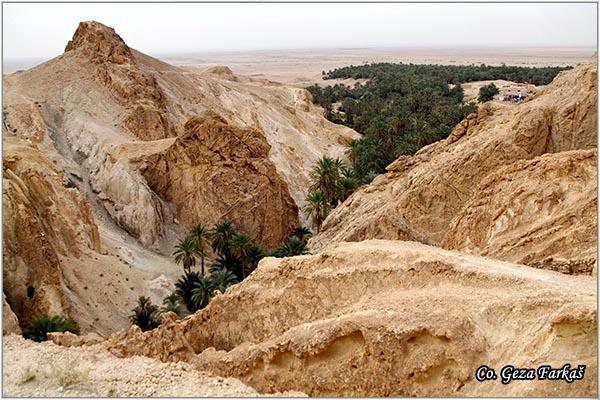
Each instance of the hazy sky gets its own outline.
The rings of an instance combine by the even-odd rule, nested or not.
[[[3,6],[3,39],[5,59],[26,58],[46,58],[61,54],[80,21],[96,20],[114,28],[130,46],[152,55],[201,52],[272,49],[286,49],[426,46],[431,47],[459,47],[466,46],[515,47],[595,47],[597,35],[597,4],[336,4],[7,4]]]

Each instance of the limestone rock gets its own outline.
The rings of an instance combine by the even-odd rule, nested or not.
[[[151,189],[176,206],[178,214],[189,230],[199,222],[209,227],[222,218],[227,218],[264,248],[273,248],[279,245],[298,223],[298,208],[289,194],[286,183],[280,178],[273,164],[268,158],[270,147],[263,134],[256,129],[234,126],[213,112],[207,112],[189,120],[185,125],[185,133],[164,151],[148,157],[142,170]]]
[[[443,247],[558,271],[563,273],[590,274],[596,260],[597,198],[597,150],[593,149],[548,154],[529,160],[519,161],[499,169],[487,176],[475,190],[473,195],[453,221],[443,241]]]
[[[242,205],[282,206],[275,212],[285,216],[282,226],[269,222],[272,232],[258,232],[270,246],[295,221],[306,217],[300,212],[290,213],[303,203],[308,186],[308,172],[315,160],[325,154],[343,155],[345,140],[359,136],[351,129],[331,123],[324,118],[320,108],[312,104],[305,90],[259,79],[237,76],[224,68],[203,73],[172,66],[128,47],[115,31],[97,22],[82,22],[62,55],[30,69],[3,76],[4,206],[4,284],[7,302],[20,319],[45,310],[72,317],[83,332],[92,330],[105,334],[130,325],[127,316],[139,295],[147,295],[160,302],[165,285],[157,289],[155,279],[162,274],[173,283],[182,272],[171,258],[174,244],[192,223],[178,214],[177,206],[152,190],[139,168],[150,157],[166,151],[185,133],[184,123],[207,110],[213,110],[225,118],[232,129],[250,133],[238,139],[250,141],[248,148],[260,149],[260,156],[248,159],[244,171],[257,167],[252,183],[243,181],[243,188],[261,190],[272,182],[274,187],[262,193],[253,192],[251,201],[242,195]],[[254,230],[265,212],[263,207],[248,228]],[[22,177],[10,165],[32,169]],[[18,143],[19,148],[6,155],[11,143]],[[221,165],[221,178],[228,178],[225,165]],[[234,210],[239,214],[251,214],[253,210]],[[188,186],[204,186],[201,181]],[[27,296],[32,289],[34,301]]]
[[[183,360],[219,375],[237,377],[261,392],[300,390],[310,395],[383,396],[471,396],[475,395],[514,396],[574,395],[593,396],[596,392],[596,281],[589,277],[571,276],[431,247],[414,242],[372,240],[363,242],[338,244],[316,255],[280,259],[268,258],[244,281],[211,301],[207,308],[179,321],[173,321],[152,331],[124,331],[109,337],[107,345],[118,356],[144,355],[170,361]],[[475,381],[474,372],[479,365],[562,365],[588,364],[585,380],[573,383],[541,381],[503,385],[498,381],[483,383]]]
[[[22,333],[19,324],[19,322],[15,314],[12,310],[9,304],[7,303],[5,294],[3,292],[2,324],[2,334],[7,335],[13,333],[19,335]]]
[[[100,252],[100,238],[89,204],[77,190],[64,186],[64,176],[42,153],[18,139],[5,137],[3,152],[3,267],[4,291],[8,303],[19,319],[28,319],[40,313],[44,312],[68,315],[69,309],[62,292],[61,256],[68,255],[79,256],[84,248],[89,248]]]
[[[94,21],[80,23],[71,41],[66,45],[65,52],[79,53],[92,62],[95,67],[96,79],[109,90],[115,100],[127,110],[127,115],[122,122],[122,126],[143,140],[150,140],[163,138],[173,134],[167,115],[167,100],[153,75],[146,73],[139,68],[133,52],[113,29]]]
[[[209,397],[258,397],[260,393],[236,379],[216,376],[196,369],[186,363],[161,363],[156,360],[142,357],[119,359],[107,352],[101,344],[97,345],[65,347],[49,342],[39,343],[24,339],[15,335],[8,335],[3,339],[3,395],[11,397],[41,397],[46,398],[69,397],[86,398],[103,397]]]
[[[305,90],[259,79],[236,76],[224,68],[193,72],[167,64],[129,48],[114,30],[96,22],[82,22],[62,55],[34,68],[4,76],[5,134],[31,140],[68,176],[76,177],[74,185],[118,225],[146,247],[165,253],[172,252],[172,243],[191,224],[172,212],[173,205],[165,202],[151,190],[135,165],[147,155],[154,154],[183,134],[185,122],[207,110],[213,110],[235,126],[258,130],[269,146],[268,157],[280,178],[287,184],[289,192],[297,207],[301,210],[309,184],[309,171],[315,161],[324,154],[343,157],[346,141],[359,136],[349,128],[331,123],[324,118],[321,109],[310,102],[310,97]],[[306,222],[306,215],[299,210],[300,222]],[[182,221],[181,225],[173,223],[174,219]]]
[[[77,335],[70,332],[50,332],[47,334],[48,340],[49,340],[60,346],[71,347],[79,347],[85,345],[93,345],[101,343],[105,340],[103,337],[99,335],[94,333],[90,333],[83,335]]]

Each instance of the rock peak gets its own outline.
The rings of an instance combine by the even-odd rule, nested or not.
[[[96,62],[108,61],[113,63],[122,64],[129,62],[133,59],[131,51],[121,37],[116,33],[114,29],[95,21],[86,21],[80,23],[72,38],[68,43],[65,49],[65,52],[77,50],[81,50]]]

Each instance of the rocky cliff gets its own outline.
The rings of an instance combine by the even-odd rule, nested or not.
[[[530,160],[522,160],[498,169],[486,177],[452,223],[443,241],[443,247],[534,266],[574,274],[590,274],[596,261],[597,199],[597,153],[596,149],[547,154]]]
[[[100,252],[99,234],[89,204],[76,189],[71,186],[68,180],[42,153],[16,138],[5,138],[3,142],[3,290],[13,310],[23,323],[31,316],[44,312],[63,314],[69,315],[69,309],[61,289],[62,277],[61,256],[80,257],[83,248],[89,248]]]
[[[141,169],[151,189],[176,207],[177,214],[189,230],[199,223],[210,227],[223,218],[231,220],[239,229],[250,234],[252,240],[264,248],[270,249],[278,246],[298,224],[298,209],[290,195],[286,184],[278,174],[274,165],[268,158],[270,147],[262,132],[254,128],[242,128],[231,124],[213,112],[206,112],[187,121],[185,125],[185,132],[174,141],[167,149],[147,157]]]
[[[324,223],[320,234],[311,240],[311,249],[318,250],[338,241],[356,241],[371,238],[414,240],[433,245],[440,245],[449,231],[453,221],[461,215],[466,205],[476,201],[482,190],[490,191],[489,185],[504,180],[500,177],[487,179],[486,188],[480,186],[491,174],[513,173],[523,167],[522,163],[511,169],[501,169],[521,160],[531,160],[548,153],[555,153],[596,147],[597,104],[596,93],[597,65],[594,60],[561,73],[532,99],[517,106],[482,107],[478,115],[471,115],[457,126],[447,139],[423,148],[413,156],[402,156],[387,168],[388,172],[357,191],[331,213]],[[595,224],[591,214],[580,212],[578,185],[591,185],[587,191],[586,204],[595,201],[594,194],[598,183],[588,174],[575,175],[565,178],[579,181],[577,186],[565,185],[558,189],[562,205],[550,208],[528,207],[526,214],[519,216],[519,225],[533,227],[542,219],[562,219],[563,225],[557,234],[551,229],[539,233],[535,241],[536,248],[520,245],[520,256],[479,248],[480,254],[494,254],[502,259],[538,264],[545,258],[553,255],[551,251],[540,252],[536,247],[574,241],[587,244],[586,254],[595,254],[595,240],[586,241],[576,238],[577,225],[591,226]],[[538,186],[535,169],[530,177],[527,169],[518,175],[533,187]],[[581,159],[580,153],[570,153],[559,159],[574,165]],[[457,233],[468,238],[478,235],[475,231]],[[496,214],[496,209],[482,208],[480,212]],[[595,163],[595,155],[587,153],[590,158],[586,165]],[[501,196],[506,194],[500,187],[493,192]],[[514,200],[510,198],[495,201],[509,203]],[[562,250],[554,249],[559,258]],[[458,229],[471,227],[462,224]],[[564,235],[559,241],[557,235]]]
[[[317,255],[278,259],[266,258],[248,279],[213,299],[207,308],[181,321],[168,320],[158,329],[144,333],[134,328],[112,336],[109,340],[110,351],[120,356],[143,355],[171,361],[182,360],[219,375],[236,377],[261,392],[300,390],[312,396],[471,396],[477,395],[516,396],[572,395],[591,396],[596,392],[596,296],[594,279],[570,276],[440,249],[412,242],[372,240],[333,246]],[[570,384],[563,382],[518,382],[503,386],[499,381],[480,383],[474,380],[474,371],[481,364],[493,366],[543,364],[562,366],[565,362],[587,365],[586,379]]]
[[[174,244],[195,222],[210,223],[221,217],[229,217],[259,243],[272,248],[305,216],[298,211],[308,187],[308,172],[313,162],[324,154],[343,155],[344,143],[358,133],[327,121],[305,91],[272,82],[236,76],[221,67],[200,73],[177,68],[131,49],[114,30],[96,22],[82,22],[62,55],[31,69],[3,76],[3,108],[4,178],[4,285],[8,304],[22,322],[40,312],[49,311],[71,315],[82,329],[106,333],[129,326],[128,315],[138,295],[149,295],[156,304],[170,291],[181,270],[171,259]],[[198,115],[211,110],[218,114],[210,123],[198,123]],[[179,184],[165,181],[163,174]]]

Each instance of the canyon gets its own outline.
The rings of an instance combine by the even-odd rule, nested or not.
[[[334,209],[308,244],[311,254],[283,258],[265,257],[245,280],[214,296],[206,307],[180,320],[169,311],[158,328],[143,332],[127,319],[138,295],[146,295],[159,305],[182,270],[170,258],[174,242],[197,223],[210,225],[226,216],[264,248],[275,248],[292,229],[307,222],[303,208],[313,163],[322,156],[344,157],[345,145],[359,133],[328,121],[303,88],[236,74],[224,66],[201,69],[175,67],[131,49],[114,30],[96,22],[82,22],[61,56],[28,70],[4,76],[3,143],[3,289],[5,394],[71,396],[107,395],[234,396],[597,396],[597,352],[597,66],[596,57],[562,73],[520,105],[484,104],[455,127],[449,137],[398,159],[369,184],[362,186]],[[560,366],[586,364],[585,377],[570,384],[560,381],[477,382],[474,371],[480,366]],[[48,312],[69,316],[79,325],[82,335],[52,334],[49,341],[37,344],[17,337],[32,314]],[[58,359],[57,367],[79,371],[75,382],[62,386],[59,372],[37,370],[31,359]]]

